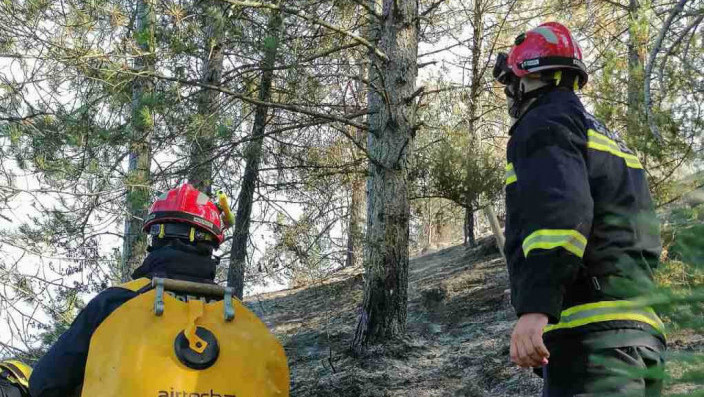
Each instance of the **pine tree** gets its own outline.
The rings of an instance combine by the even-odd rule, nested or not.
[[[244,287],[244,278],[252,203],[258,177],[262,146],[268,117],[269,107],[264,104],[260,104],[256,106],[254,123],[252,129],[252,139],[246,151],[246,166],[243,177],[241,188],[237,202],[236,222],[234,228],[232,250],[228,275],[228,285],[234,287],[236,296],[242,299]],[[260,102],[269,102],[271,98],[272,82],[283,23],[283,17],[279,10],[272,10],[269,18],[267,34],[262,43],[264,55],[261,65],[262,75],[258,90]]]
[[[407,163],[416,129],[416,90],[419,12],[417,0],[384,0],[381,5],[382,19],[374,22],[379,24],[376,35],[383,57],[376,53],[371,54],[369,109],[369,175],[368,179],[369,195],[367,218],[367,246],[364,259],[365,275],[364,300],[353,344],[358,348],[401,335],[405,333],[407,312],[409,212]],[[377,10],[377,5],[374,0],[371,8]]]
[[[138,265],[146,252],[146,237],[142,231],[151,197],[151,162],[152,156],[151,139],[154,129],[155,117],[152,103],[154,99],[154,86],[153,77],[156,59],[154,0],[137,0],[134,37],[136,44],[136,51],[134,67],[136,74],[132,84],[132,106],[131,125],[128,161],[128,172],[125,182],[127,188],[125,228],[123,250],[122,281],[128,281],[131,273]]]

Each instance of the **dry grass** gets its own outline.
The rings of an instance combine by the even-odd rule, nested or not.
[[[369,397],[411,396],[415,397],[450,396],[482,397],[487,396],[507,397],[536,396],[540,394],[541,380],[529,371],[520,369],[509,362],[509,339],[515,316],[508,300],[508,279],[503,261],[497,253],[487,250],[485,246],[470,251],[460,245],[413,259],[409,271],[409,297],[408,332],[406,337],[383,346],[372,347],[361,357],[354,357],[349,348],[357,321],[357,311],[361,302],[363,281],[360,269],[348,269],[323,282],[307,287],[249,298],[248,304],[270,326],[283,342],[288,354],[292,377],[292,396]],[[683,334],[672,341],[676,349],[703,349],[702,335]]]

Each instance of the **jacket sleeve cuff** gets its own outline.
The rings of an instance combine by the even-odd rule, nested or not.
[[[543,313],[547,315],[550,323],[557,323],[560,319],[566,286],[573,282],[581,260],[573,255],[558,253],[554,251],[539,254],[532,254],[520,265],[521,269],[514,276],[512,282],[512,302],[518,316],[528,313]]]
[[[548,316],[548,323],[553,324],[559,322],[562,303],[562,297],[560,293],[544,287],[538,286],[522,286],[520,291],[516,291],[513,295],[515,298],[513,304],[518,317],[524,314],[531,313],[542,313]]]

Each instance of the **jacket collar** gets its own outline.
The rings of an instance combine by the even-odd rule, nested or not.
[[[556,88],[537,98],[510,128],[509,131],[509,135],[512,135],[521,122],[526,116],[528,114],[535,109],[541,106],[549,104],[559,104],[563,106],[568,103],[576,105],[580,109],[584,109],[583,105],[574,91],[562,88]]]
[[[150,278],[157,277],[163,277],[182,280],[209,283],[213,283],[218,262],[217,260],[208,255],[202,255],[193,250],[189,250],[186,248],[169,246],[156,249],[149,253],[140,267],[136,269],[132,275],[133,279],[144,277]]]

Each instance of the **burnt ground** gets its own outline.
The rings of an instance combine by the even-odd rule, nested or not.
[[[528,370],[520,369],[509,362],[509,339],[515,316],[509,302],[507,273],[502,257],[485,242],[479,248],[471,249],[459,246],[411,259],[409,281],[408,332],[406,337],[382,347],[372,347],[362,356],[354,356],[349,348],[355,330],[358,309],[362,299],[363,276],[361,269],[346,269],[319,283],[301,288],[249,297],[247,305],[260,316],[281,340],[288,355],[292,381],[291,396],[369,397],[404,396],[424,397],[437,396],[476,397],[487,396],[540,396],[541,380]],[[693,333],[682,332],[670,337],[670,345],[677,350],[704,351],[704,337]],[[679,386],[668,391],[677,393],[690,393],[694,386]]]

